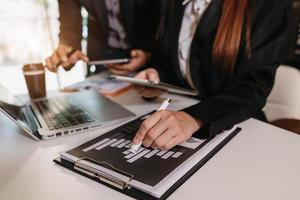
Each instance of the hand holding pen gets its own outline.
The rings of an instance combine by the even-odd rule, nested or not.
[[[161,106],[164,108],[155,113],[144,121],[141,126],[133,140],[133,144],[131,148],[132,152],[136,152],[139,147],[143,144],[146,148],[150,147],[154,149],[158,149],[165,150],[173,148],[175,146],[184,142],[192,136],[196,131],[200,129],[202,125],[201,121],[194,118],[187,113],[179,111],[171,111],[165,110],[168,104],[164,102]]]
[[[136,153],[141,146],[142,144],[142,140],[136,139],[135,139],[137,136],[134,138],[133,143],[130,149],[130,150],[132,153]],[[166,110],[170,104],[171,103],[171,99],[169,98],[163,102],[160,107],[157,111],[158,112],[164,110]]]

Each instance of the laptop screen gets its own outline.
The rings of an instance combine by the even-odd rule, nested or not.
[[[24,107],[19,99],[13,95],[4,87],[0,84],[0,112],[2,112],[6,115],[10,117],[12,119],[20,126],[23,128],[26,128],[27,130],[31,130],[30,129],[26,121],[22,111],[23,111]]]
[[[0,101],[3,102],[13,105],[19,106],[23,106],[22,102],[15,96],[3,86],[0,83]]]

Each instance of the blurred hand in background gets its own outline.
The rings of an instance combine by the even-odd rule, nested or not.
[[[130,53],[131,59],[129,63],[123,64],[114,64],[108,65],[108,68],[111,73],[118,75],[127,75],[131,73],[136,71],[142,67],[146,65],[150,58],[150,54],[142,50],[138,49],[136,50],[132,50]]]
[[[58,67],[61,66],[67,71],[68,71],[79,61],[89,62],[89,60],[87,56],[81,51],[79,50],[75,50],[74,52],[74,48],[70,46],[60,44],[57,49],[53,52],[51,56],[46,59],[46,68],[53,72],[57,72]]]

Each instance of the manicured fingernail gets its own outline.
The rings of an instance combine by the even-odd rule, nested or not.
[[[133,144],[139,144],[140,142],[141,141],[137,138],[134,138],[133,140]]]

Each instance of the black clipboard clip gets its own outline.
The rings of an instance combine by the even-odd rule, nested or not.
[[[118,169],[114,167],[110,164],[106,162],[101,162],[85,157],[83,157],[76,161],[74,165],[74,169],[91,177],[99,179],[99,181],[101,181],[118,188],[123,190],[126,189],[130,189],[129,185],[130,181],[134,178],[134,176],[128,173]],[[87,165],[84,164],[80,161],[86,161],[103,167],[118,173],[128,178],[128,181],[125,181],[119,178],[110,175],[106,173]]]

